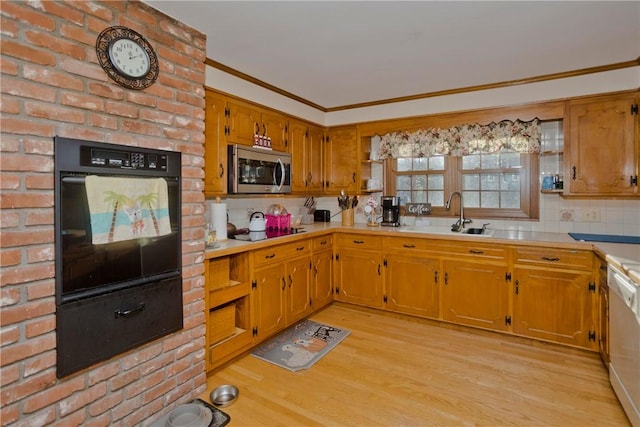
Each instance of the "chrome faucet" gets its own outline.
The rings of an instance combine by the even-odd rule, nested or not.
[[[461,192],[453,192],[450,196],[448,200],[445,204],[445,209],[450,209],[451,201],[454,195],[458,195],[460,199],[460,216],[457,222],[452,225],[452,231],[458,232],[462,230],[466,224],[472,223],[472,220],[464,218],[464,214],[463,199]]]

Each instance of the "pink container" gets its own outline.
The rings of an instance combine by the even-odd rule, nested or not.
[[[285,231],[289,229],[290,225],[290,220],[291,214],[288,213],[283,215],[279,215],[265,214],[266,222],[266,229],[269,231]]]

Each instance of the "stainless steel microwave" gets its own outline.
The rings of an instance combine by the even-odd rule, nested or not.
[[[256,148],[236,144],[228,146],[228,194],[252,194],[291,193],[291,155],[288,153]]]

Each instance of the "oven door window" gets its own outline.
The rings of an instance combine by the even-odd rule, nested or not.
[[[92,245],[90,216],[83,177],[63,177],[61,181],[60,232],[60,247],[63,259],[61,272],[63,297],[83,291],[95,291],[99,293],[106,291],[109,285],[134,281],[143,281],[148,278],[180,270],[179,249],[179,192],[177,180],[167,180],[171,226],[171,233],[160,237],[135,239],[98,245]]]

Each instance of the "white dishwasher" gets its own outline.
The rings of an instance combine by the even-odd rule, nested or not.
[[[608,269],[610,332],[610,382],[623,408],[633,427],[640,427],[640,307],[638,286],[623,272],[614,265],[609,264]]]

